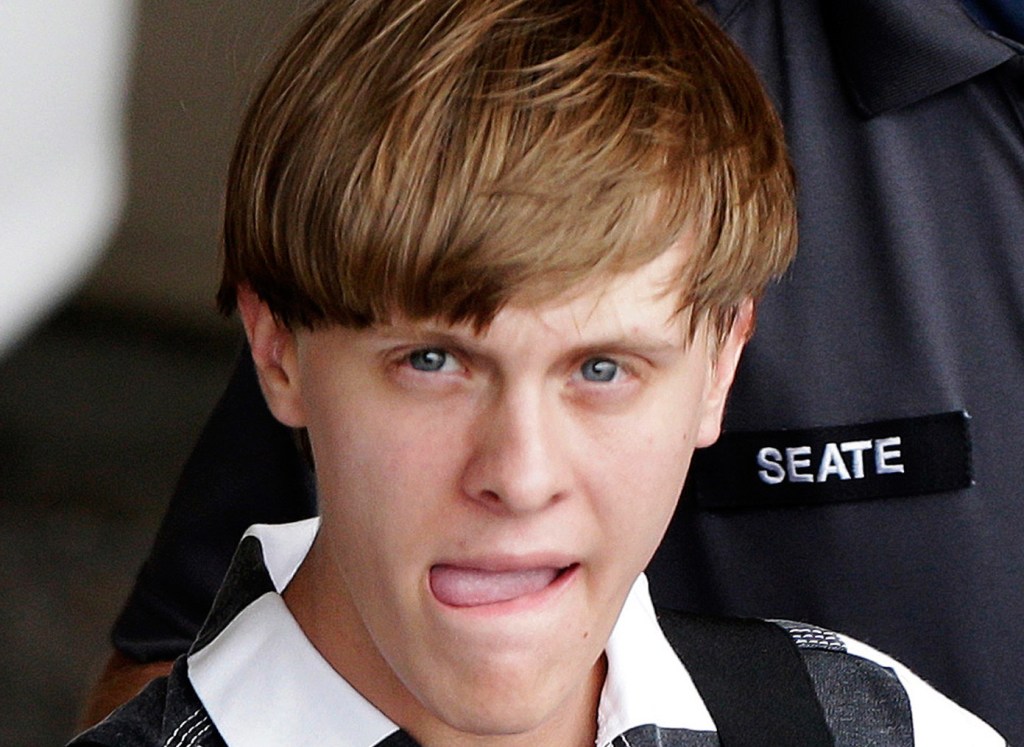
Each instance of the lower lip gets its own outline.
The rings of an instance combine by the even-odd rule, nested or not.
[[[574,581],[580,570],[579,564],[573,564],[559,572],[552,582],[542,589],[511,599],[499,602],[468,606],[456,606],[448,604],[438,599],[431,589],[431,595],[437,603],[447,610],[458,613],[482,616],[493,616],[511,614],[534,610],[549,603],[563,592]]]

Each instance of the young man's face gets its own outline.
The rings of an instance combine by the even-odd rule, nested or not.
[[[680,245],[634,273],[619,276],[575,298],[530,309],[513,305],[501,310],[485,333],[433,323],[400,323],[361,331],[337,327],[291,335],[274,323],[265,307],[250,299],[241,303],[268,400],[276,415],[289,425],[308,427],[316,462],[322,524],[315,546],[285,597],[309,636],[338,671],[394,720],[422,738],[444,742],[453,730],[475,734],[540,734],[559,729],[575,713],[592,720],[593,700],[603,677],[602,651],[626,594],[658,545],[674,508],[694,449],[715,440],[750,309],[721,348],[710,346],[704,330],[690,343],[686,316],[673,314],[678,295],[663,290],[690,247]]]

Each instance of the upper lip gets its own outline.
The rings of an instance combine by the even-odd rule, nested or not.
[[[464,555],[459,557],[441,559],[433,566],[446,566],[492,572],[509,572],[543,568],[564,569],[579,562],[577,558],[568,554],[559,552],[536,552],[532,553]]]

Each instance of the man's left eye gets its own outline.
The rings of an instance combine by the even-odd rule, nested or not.
[[[618,376],[621,370],[619,364],[612,360],[605,358],[592,358],[584,362],[580,369],[580,373],[583,379],[587,381],[603,383],[614,381]]]
[[[454,356],[442,349],[436,348],[429,348],[412,351],[408,356],[408,361],[411,367],[419,371],[430,372],[452,371],[457,369],[458,363]]]

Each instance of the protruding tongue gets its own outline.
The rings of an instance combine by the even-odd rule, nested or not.
[[[559,570],[555,568],[541,568],[510,571],[490,571],[478,569],[442,565],[431,568],[430,580],[432,591],[438,600],[451,606],[464,607],[492,604],[511,600],[543,589],[555,580]]]

